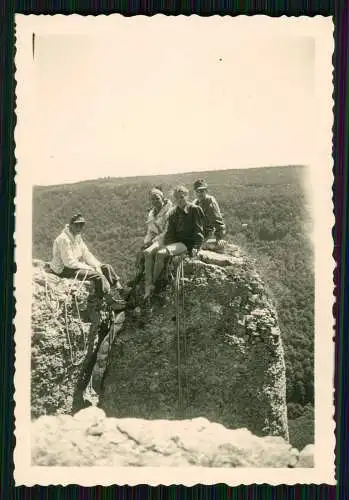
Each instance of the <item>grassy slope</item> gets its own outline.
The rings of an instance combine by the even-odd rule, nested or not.
[[[291,419],[294,405],[298,414],[302,406],[313,401],[313,315],[314,281],[312,262],[312,250],[308,236],[311,225],[311,220],[302,186],[302,179],[305,167],[291,167],[217,171],[198,174],[194,173],[160,176],[125,178],[110,178],[67,185],[35,188],[33,207],[33,257],[50,260],[52,242],[73,211],[82,211],[88,221],[85,236],[90,248],[101,259],[111,263],[124,280],[132,275],[136,250],[144,235],[146,211],[148,207],[148,190],[151,185],[162,185],[166,192],[178,183],[185,183],[189,188],[198,176],[203,176],[208,180],[211,190],[216,196],[224,213],[228,232],[232,240],[243,247],[256,261],[257,269],[261,272],[275,299],[285,345],[288,376],[288,399],[291,404]],[[248,227],[244,229],[241,223],[247,223]]]

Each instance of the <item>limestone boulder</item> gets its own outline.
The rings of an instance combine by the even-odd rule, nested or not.
[[[97,408],[90,408],[81,411],[74,416],[44,416],[32,423],[31,433],[32,443],[32,464],[36,466],[123,466],[216,467],[273,467],[278,468],[293,467],[298,460],[298,451],[293,449],[285,440],[279,437],[257,437],[245,428],[232,430],[203,418],[180,420],[149,420],[129,418],[122,419],[106,418],[104,412]]]

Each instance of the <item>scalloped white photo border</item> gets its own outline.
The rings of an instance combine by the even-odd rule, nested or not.
[[[148,484],[153,486],[179,484],[187,485],[224,483],[232,486],[254,484],[336,484],[335,477],[334,365],[334,321],[332,310],[334,303],[333,272],[336,265],[332,257],[333,243],[331,231],[334,224],[332,197],[333,172],[332,145],[333,108],[332,56],[334,49],[333,22],[331,17],[288,17],[272,18],[265,16],[213,16],[208,18],[158,15],[152,17],[140,16],[126,18],[117,14],[107,16],[51,15],[16,15],[16,47],[15,64],[17,125],[15,130],[16,192],[15,258],[17,269],[15,280],[16,315],[14,319],[16,352],[15,371],[15,424],[14,477],[16,486],[79,484],[83,486]],[[310,167],[309,194],[314,214],[315,284],[315,467],[310,469],[225,468],[175,467],[125,467],[121,468],[101,467],[36,467],[30,464],[30,372],[32,233],[32,189],[31,174],[36,167],[34,142],[30,139],[31,122],[35,106],[33,94],[32,34],[84,34],[99,33],[105,35],[114,33],[118,23],[138,23],[140,28],[146,23],[190,23],[194,34],[196,26],[204,24],[209,37],[224,24],[231,24],[233,36],[250,37],[313,37],[315,41],[315,110],[318,127],[312,134],[313,155]]]

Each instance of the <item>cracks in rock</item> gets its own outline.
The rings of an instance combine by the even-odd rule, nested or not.
[[[82,363],[80,371],[76,382],[73,396],[72,413],[75,413],[90,404],[93,404],[86,401],[85,402],[84,393],[88,387],[90,381],[96,364],[100,347],[107,336],[111,334],[112,329],[115,327],[115,322],[110,318],[114,311],[109,307],[105,311],[102,302],[91,299],[87,301],[90,308],[88,315],[90,320],[89,343],[87,351]],[[112,339],[114,342],[115,336],[115,332]]]
[[[126,431],[119,426],[117,425],[116,427],[119,432],[125,436],[130,440],[136,444],[142,446],[142,443],[136,439]]]
[[[176,436],[169,437],[169,441],[174,443],[176,445],[176,449],[167,452],[160,450],[157,444],[146,445],[140,441],[135,438],[125,430],[117,424],[116,429],[129,440],[134,443],[138,446],[144,449],[145,453],[146,452],[150,451],[158,454],[162,456],[170,456],[175,454],[179,450],[187,452],[185,453],[190,453],[190,451],[183,447],[178,445],[179,438]]]

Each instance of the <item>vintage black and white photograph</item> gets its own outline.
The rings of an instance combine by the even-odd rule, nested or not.
[[[127,477],[145,483],[142,469],[152,468],[155,484],[167,484],[160,472],[166,469],[171,485],[177,479],[188,485],[191,480],[220,482],[221,479],[230,484],[334,482],[332,224],[332,22],[325,18],[261,18],[18,16],[16,165],[16,469],[21,484],[104,484],[97,470],[109,472],[106,485],[122,481],[112,472],[122,467]],[[185,471],[188,483],[176,471]]]

